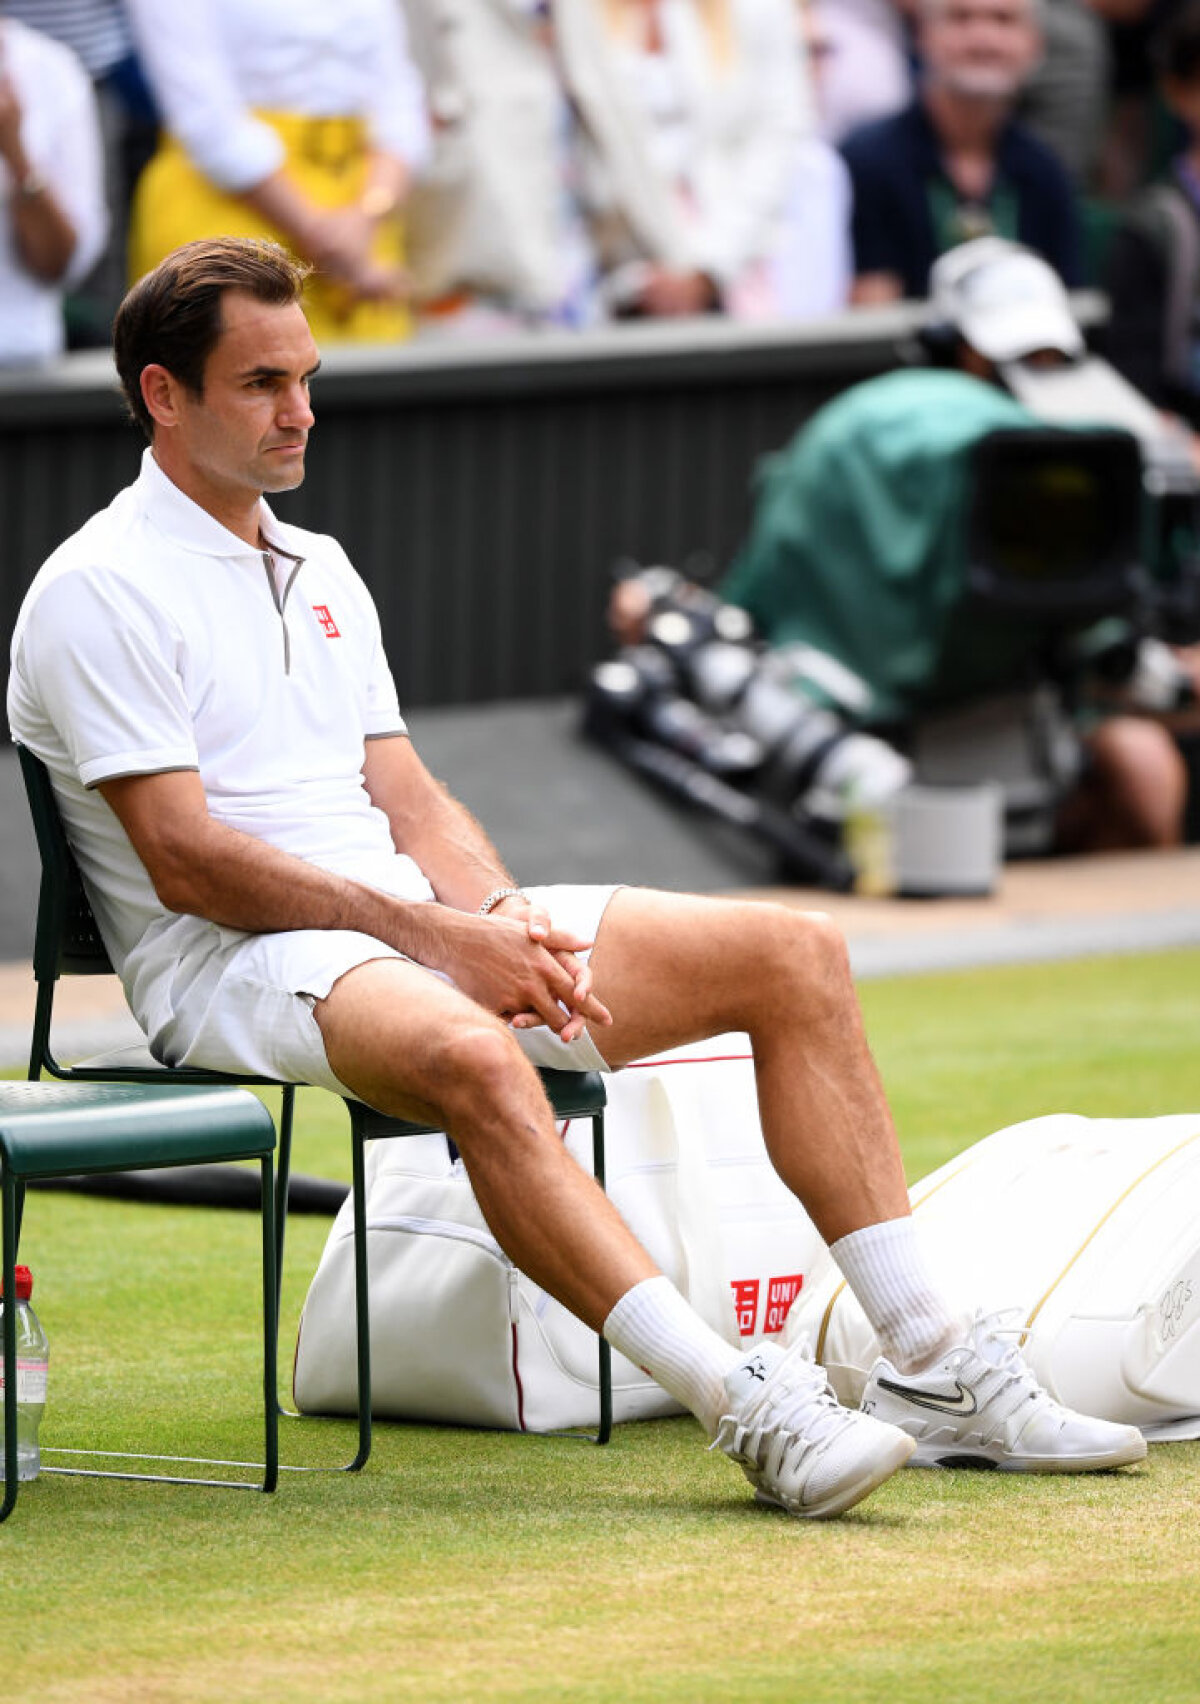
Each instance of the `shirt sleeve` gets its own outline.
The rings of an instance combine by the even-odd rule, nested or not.
[[[168,129],[177,137],[199,170],[221,189],[237,195],[253,187],[284,165],[284,147],[274,130],[251,112],[242,97],[222,41],[211,0],[184,0],[164,5],[162,0],[125,0],[141,60]]]
[[[407,733],[407,726],[400,711],[397,692],[378,630],[378,622],[376,617],[376,640],[372,653],[367,683],[367,696],[365,737],[369,739]]]
[[[893,201],[886,179],[877,162],[877,150],[868,134],[860,132],[847,140],[841,150],[850,174],[852,197],[851,229],[853,254],[853,269],[856,276],[882,272],[903,275],[904,267],[891,233]]]
[[[1159,406],[1168,405],[1169,391],[1164,359],[1165,340],[1164,325],[1167,309],[1167,272],[1160,252],[1147,231],[1129,219],[1115,233],[1108,255],[1105,282],[1112,313],[1100,336],[1100,349],[1126,378]]]
[[[1050,155],[1047,164],[1048,214],[1049,218],[1048,238],[1054,246],[1048,255],[1069,290],[1081,288],[1085,282],[1084,272],[1082,227],[1078,200],[1067,174],[1056,158]]]
[[[191,717],[180,672],[181,638],[168,618],[124,580],[103,570],[70,570],[48,584],[28,615],[20,642],[19,667],[43,714],[57,732],[82,784],[88,787],[120,776],[199,767]]]
[[[369,739],[407,733],[407,726],[401,713],[396,687],[384,648],[380,619],[371,593],[337,541],[328,537],[326,542],[338,560],[338,568],[354,602],[356,612],[355,627],[360,632],[364,674],[364,737]]]

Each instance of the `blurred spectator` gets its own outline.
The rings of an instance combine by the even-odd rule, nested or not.
[[[131,273],[137,278],[183,241],[210,235],[270,236],[281,240],[317,267],[305,308],[318,340],[391,340],[409,329],[400,216],[413,173],[423,165],[428,144],[422,87],[408,54],[397,0],[149,0],[128,0],[137,45],[167,130],[139,184],[131,221]]]
[[[804,136],[798,146],[780,236],[770,263],[776,310],[784,317],[802,319],[841,311],[848,302],[853,273],[853,258],[850,234],[852,195],[849,173],[841,154],[826,138],[830,90],[828,75],[833,58],[822,14],[810,0],[797,0],[800,23],[800,50],[805,59],[818,133]]]
[[[6,13],[68,47],[77,55],[91,79],[98,104],[105,159],[105,189],[111,222],[105,250],[90,274],[71,290],[66,304],[68,345],[107,347],[111,340],[111,319],[126,287],[128,211],[135,181],[155,145],[158,121],[134,52],[131,30],[122,0],[4,0]]]
[[[411,48],[426,85],[433,128],[433,159],[409,202],[410,260],[422,332],[461,335],[584,322],[590,315],[594,266],[572,185],[571,109],[554,54],[546,7],[533,0],[405,0]]]
[[[836,144],[862,125],[890,116],[910,104],[914,84],[906,9],[896,0],[810,0],[813,65],[823,88],[819,105],[821,134]]]
[[[1127,200],[1156,168],[1156,156],[1160,143],[1159,118],[1154,97],[1155,75],[1150,47],[1157,33],[1178,8],[1179,0],[1088,0],[1107,29],[1112,65],[1111,93],[1098,180],[1098,192],[1116,202]]]
[[[434,160],[412,206],[412,259],[424,330],[463,333],[545,324],[586,324],[609,312],[619,317],[725,311],[741,316],[821,314],[844,306],[849,282],[849,183],[841,158],[810,132],[810,96],[796,0],[407,0],[411,40],[427,84],[434,127]]]
[[[854,187],[855,301],[866,303],[926,295],[931,266],[938,255],[970,238],[992,233],[1021,241],[1048,259],[1069,286],[1081,282],[1080,223],[1070,182],[1057,158],[1011,117],[1017,97],[1037,61],[1041,42],[1033,0],[923,0],[919,33],[923,70],[920,96],[904,112],[860,129],[843,144]]]
[[[1041,61],[1026,84],[1018,110],[1022,122],[1055,153],[1077,186],[1088,186],[1092,181],[1100,156],[1108,116],[1112,56],[1107,26],[1096,8],[1086,0],[1042,0],[1041,23],[1044,44]]]
[[[1111,319],[1105,335],[1105,349],[1116,366],[1157,404],[1182,416],[1195,428],[1200,428],[1200,0],[1187,0],[1155,42],[1162,99],[1185,127],[1189,142],[1162,182],[1152,185],[1137,199],[1114,239],[1110,253],[1107,287],[1111,302]]]
[[[559,52],[580,122],[582,149],[581,192],[592,227],[602,273],[602,293],[609,311],[619,316],[666,316],[724,310],[737,317],[762,317],[782,311],[772,262],[781,242],[802,140],[813,128],[813,110],[794,0],[557,0],[554,8]]]
[[[1056,673],[1047,629],[1034,617],[1006,619],[963,599],[967,583],[966,526],[971,448],[992,431],[1035,426],[1036,417],[1008,393],[1018,367],[1061,371],[1086,361],[1083,339],[1062,286],[1046,263],[1015,245],[989,238],[962,248],[936,265],[930,323],[939,352],[954,370],[896,371],[851,387],[816,413],[762,471],[749,538],[717,590],[749,614],[759,635],[774,649],[798,645],[853,672],[858,696],[836,691],[837,676],[809,657],[802,667],[807,691],[863,727],[906,740],[921,718],[991,704],[1006,740],[1026,724],[1024,707],[1014,723],[1011,705],[1035,684],[1055,684],[1057,705],[1047,720],[1031,719],[1033,767],[1046,765],[1060,787],[1055,844],[1067,851],[1177,845],[1182,837],[1187,772],[1163,715],[1188,700],[1196,679],[1195,659],[1130,626],[1104,621]],[[640,642],[653,607],[653,573],[621,582],[610,605],[610,625],[624,645]],[[986,779],[986,759],[974,743],[985,723],[975,717],[968,745],[974,780]],[[1114,648],[1101,665],[1101,642]]]
[[[0,15],[0,363],[34,362],[52,357],[64,348],[63,291],[86,274],[102,250],[107,229],[99,126],[91,84],[73,52],[14,19]]]

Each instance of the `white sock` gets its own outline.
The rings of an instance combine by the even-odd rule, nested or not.
[[[700,1318],[666,1276],[659,1275],[636,1284],[620,1298],[604,1322],[603,1334],[612,1347],[649,1373],[667,1392],[687,1407],[713,1436],[727,1403],[723,1377],[742,1360],[743,1352],[727,1343]]]
[[[846,1235],[831,1245],[831,1251],[879,1339],[882,1354],[901,1372],[921,1370],[963,1335],[962,1320],[949,1305],[928,1269],[910,1215],[871,1225]]]

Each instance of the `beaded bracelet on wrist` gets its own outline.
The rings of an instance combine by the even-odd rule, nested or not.
[[[496,889],[489,893],[478,908],[477,916],[485,916],[489,914],[506,899],[512,897],[519,897],[523,899],[527,897],[523,890],[516,886],[505,886]]]

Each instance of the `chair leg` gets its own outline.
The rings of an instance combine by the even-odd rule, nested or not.
[[[595,1439],[596,1445],[605,1445],[611,1437],[613,1420],[612,1405],[611,1350],[607,1341],[601,1334],[598,1338],[598,1376],[599,1422]],[[605,1188],[606,1179],[605,1164],[605,1114],[602,1110],[592,1116],[593,1154],[593,1173],[601,1188]]]
[[[360,1471],[369,1458],[372,1442],[369,1289],[364,1148],[366,1140],[352,1124],[351,1142],[352,1148],[353,1232],[357,1355],[357,1378],[359,1421],[359,1445],[357,1453],[346,1471]]]
[[[16,1184],[6,1172],[1,1187],[0,1215],[2,1219],[3,1346],[4,1398],[3,1404],[5,1481],[3,1502],[0,1506],[0,1522],[5,1521],[15,1505],[18,1493],[17,1460],[17,1383],[15,1280],[15,1263],[17,1235]]]
[[[264,1458],[262,1482],[180,1476],[43,1465],[44,1473],[80,1477],[117,1478],[153,1482],[274,1492],[279,1471],[277,1397],[277,1338],[278,1334],[277,1247],[272,1154],[264,1154],[261,1160],[262,1200],[262,1230]],[[3,1287],[2,1331],[4,1462],[3,1499],[0,1503],[0,1524],[12,1513],[18,1495],[17,1404],[16,1259],[25,1188],[6,1166],[0,1169],[0,1283]],[[183,1457],[132,1455],[131,1460],[192,1461],[199,1465],[248,1466],[252,1464]],[[51,1453],[121,1457],[125,1452],[71,1450]]]
[[[279,1475],[277,1383],[278,1302],[277,1293],[277,1246],[273,1157],[269,1152],[260,1159],[262,1202],[261,1225],[263,1361],[264,1461],[260,1464],[232,1460],[85,1449],[54,1449],[51,1453],[128,1460],[246,1468],[262,1465],[262,1482],[161,1473],[43,1465],[43,1473],[74,1477],[102,1478],[199,1487],[275,1492]],[[16,1281],[9,1276],[15,1264],[15,1212],[7,1182],[3,1193],[5,1287]],[[14,1416],[11,1427],[12,1451],[14,1462],[11,1500],[8,1485],[0,1517],[3,1521],[15,1499],[15,1384],[14,1380]],[[4,1309],[4,1336],[6,1356],[11,1322],[14,1341],[12,1359],[15,1367],[15,1310]],[[5,1379],[6,1440],[6,1475],[10,1429],[7,1416],[9,1381]]]
[[[595,1433],[574,1429],[556,1430],[545,1435],[603,1445],[610,1441],[613,1424],[613,1411],[611,1365],[611,1349],[606,1339],[598,1333],[598,1424]],[[606,1185],[604,1112],[591,1114],[593,1175],[603,1190]]]
[[[274,1298],[275,1356],[277,1360],[279,1314],[281,1305],[284,1247],[293,1132],[295,1087],[288,1084],[282,1091],[278,1141],[278,1157],[275,1186],[275,1294]],[[355,1165],[354,1178],[356,1306],[359,1317],[367,1318],[366,1304],[359,1301],[360,1294],[365,1296],[366,1276],[364,1251],[360,1275],[359,1248],[365,1246],[365,1229],[360,1237],[360,1214],[365,1225],[365,1210],[360,1206],[366,1194],[362,1187],[362,1145],[355,1137],[352,1119],[352,1158]],[[330,1468],[288,1465],[288,1472],[355,1472],[361,1470],[369,1456],[371,1445],[371,1423],[368,1403],[365,1421],[360,1411],[359,1442],[354,1458],[338,1467]],[[369,1342],[365,1348],[360,1331],[358,1357],[360,1384],[364,1371],[369,1392]],[[300,1413],[278,1401],[277,1382],[274,1387],[276,1415],[301,1419]]]
[[[275,1257],[275,1303],[274,1307],[276,1358],[282,1290],[285,1241],[288,1207],[293,1129],[295,1089],[291,1084],[282,1088],[278,1129],[277,1160],[274,1197]],[[295,1417],[294,1413],[279,1402],[277,1388],[275,1398],[277,1413]]]
[[[279,1413],[277,1383],[278,1307],[277,1273],[278,1229],[276,1220],[271,1157],[265,1154],[261,1161],[262,1201],[262,1246],[264,1397],[264,1471],[262,1490],[267,1494],[277,1487],[279,1467],[278,1424]]]

